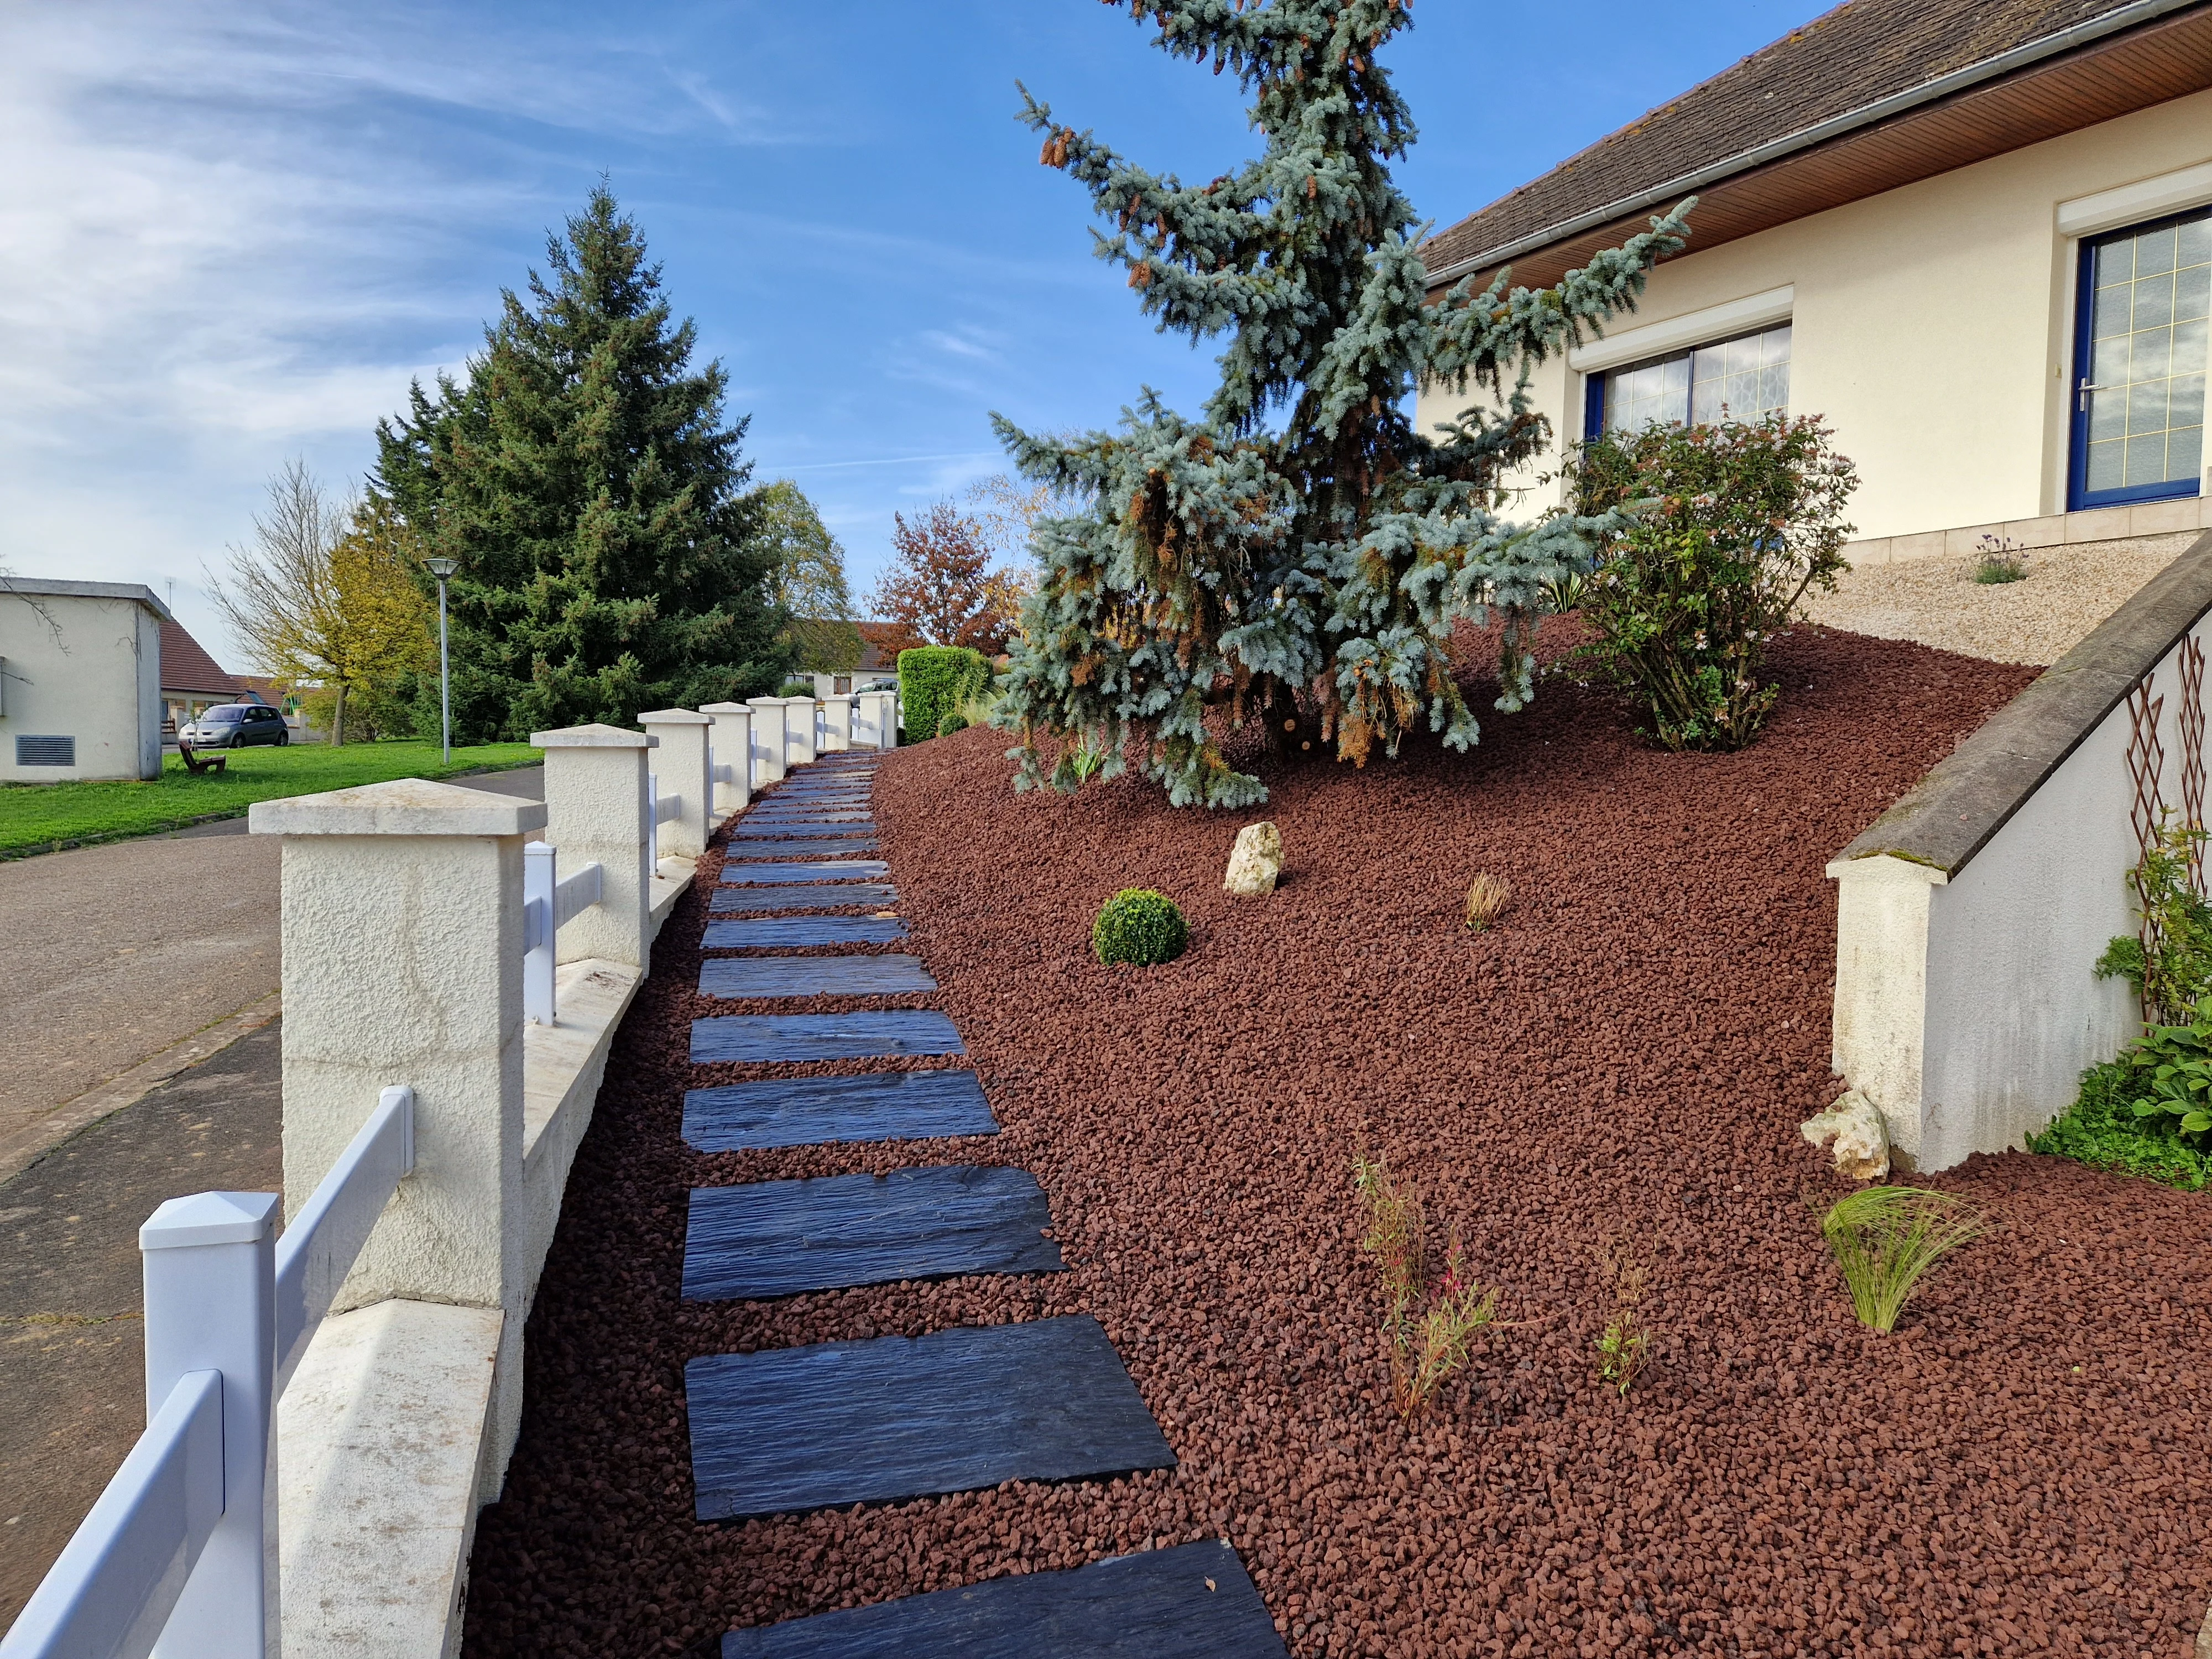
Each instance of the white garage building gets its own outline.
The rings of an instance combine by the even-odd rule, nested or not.
[[[161,769],[161,627],[170,613],[149,589],[139,585],[0,576],[0,784],[155,778]]]

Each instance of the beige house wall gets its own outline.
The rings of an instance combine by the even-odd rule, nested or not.
[[[160,618],[146,603],[112,595],[0,592],[0,783],[154,778],[161,769]],[[74,737],[76,743],[74,767],[17,766],[15,739],[18,734]]]
[[[1615,320],[1618,337],[1787,288],[1792,293],[1791,413],[1822,415],[1863,478],[1850,507],[1862,563],[1931,556],[1968,546],[1982,530],[2004,530],[2033,546],[2212,526],[2212,484],[2198,500],[2066,514],[2077,238],[2060,230],[2059,204],[2212,161],[2212,91],[2194,94],[1660,265],[1636,314]],[[1537,367],[1531,391],[1559,441],[1580,438],[1583,419],[1588,350]],[[1542,459],[1509,483],[1520,492],[1515,514],[1531,517],[1558,501],[1558,441]],[[1468,399],[1433,388],[1420,396],[1417,421],[1425,432],[1450,418]]]

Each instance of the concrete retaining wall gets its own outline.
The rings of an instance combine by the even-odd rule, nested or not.
[[[2139,858],[2142,822],[2135,771],[2154,781],[2158,804],[2204,816],[2202,799],[2184,802],[2185,746],[2205,763],[2204,689],[2184,686],[2184,653],[2212,648],[2212,535],[2204,537],[1966,742],[1826,866],[1838,884],[1838,962],[1833,1021],[1834,1069],[1882,1109],[1900,1163],[1929,1171],[2022,1143],[2073,1102],[2082,1070],[2109,1059],[2142,1029],[2134,993],[2124,981],[2097,979],[2092,966],[2111,939],[2138,926],[2124,876]]]

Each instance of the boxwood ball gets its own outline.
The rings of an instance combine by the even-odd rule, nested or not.
[[[1092,928],[1092,945],[1100,962],[1108,964],[1154,965],[1179,957],[1187,945],[1188,933],[1187,922],[1176,904],[1154,890],[1121,890],[1101,908]]]

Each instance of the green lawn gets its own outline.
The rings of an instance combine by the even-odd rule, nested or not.
[[[0,858],[46,850],[62,843],[105,841],[159,832],[209,818],[240,816],[253,802],[408,777],[439,778],[461,772],[505,769],[537,763],[539,752],[524,743],[454,748],[452,766],[442,765],[438,744],[414,741],[389,741],[331,748],[321,744],[230,750],[224,773],[191,776],[179,757],[169,755],[158,781],[0,785]]]

